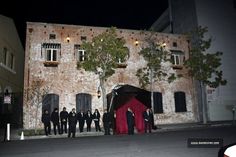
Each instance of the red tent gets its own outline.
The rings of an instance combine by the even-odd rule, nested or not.
[[[150,99],[151,93],[148,91],[126,84],[128,85],[119,85],[115,87],[112,91],[112,92],[107,95],[108,101],[108,108],[111,114],[113,114],[116,109],[116,132],[119,134],[125,134],[129,131],[128,130],[126,119],[126,112],[129,106],[132,109],[135,115],[135,129],[140,133],[144,132],[144,124],[143,117],[142,115],[146,108],[150,108],[151,107],[151,103]]]
[[[146,109],[147,107],[142,103],[134,97],[127,102],[119,107],[116,111],[116,133],[119,134],[127,134],[128,132],[128,128],[126,118],[126,112],[128,108],[132,108],[130,109],[134,112],[135,118],[135,127],[139,134],[140,133],[144,133],[144,126],[143,113]]]

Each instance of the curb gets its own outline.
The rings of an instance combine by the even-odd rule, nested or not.
[[[232,125],[231,123],[217,124],[212,124],[208,123],[210,124],[192,124],[194,125],[189,124],[181,125],[181,123],[178,127],[178,125],[159,125],[157,129],[152,132],[153,133],[163,132],[174,131],[188,130],[199,129],[209,128],[222,127],[236,127],[236,125]],[[23,140],[27,140],[44,139],[49,139],[64,138],[68,138],[67,135],[68,134],[59,134],[57,135],[52,135],[46,136],[46,135],[28,136],[24,136],[24,138]],[[100,131],[102,132],[85,132],[81,133],[77,132],[76,134],[76,138],[80,137],[99,136],[104,136],[104,131]],[[22,140],[22,138],[20,135],[12,135],[12,136],[11,140],[14,141]],[[112,135],[112,132],[111,133]]]

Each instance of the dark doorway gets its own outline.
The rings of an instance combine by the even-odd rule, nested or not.
[[[76,95],[76,112],[82,111],[87,112],[89,110],[91,111],[92,110],[91,103],[92,96],[90,94],[84,93],[80,93]]]
[[[176,92],[174,93],[175,105],[175,111],[178,112],[186,112],[187,111],[186,106],[186,97],[184,92]]]
[[[162,93],[158,92],[154,92],[153,94],[154,106],[154,113],[163,113],[163,108],[162,97]]]
[[[55,94],[48,94],[44,96],[42,104],[42,110],[43,112],[46,108],[48,110],[50,114],[51,114],[54,109],[55,108],[59,108],[59,95]]]

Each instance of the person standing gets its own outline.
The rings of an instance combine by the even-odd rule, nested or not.
[[[95,112],[93,114],[93,118],[95,125],[96,132],[99,131],[100,132],[101,131],[100,124],[100,114],[98,110],[99,109],[95,109]]]
[[[51,128],[50,119],[50,115],[48,111],[48,110],[45,109],[42,115],[42,116],[41,120],[44,125],[45,135],[47,136],[51,134]]]
[[[151,114],[149,108],[147,108],[146,111],[144,111],[143,115],[145,127],[145,133],[147,133],[147,128],[149,131],[150,134],[151,132],[152,127],[151,118]]]
[[[65,133],[64,132],[64,130],[66,134],[67,132],[67,128],[68,116],[68,112],[66,111],[66,107],[63,107],[63,111],[60,112],[61,127],[61,134]]]
[[[156,130],[157,128],[154,123],[154,115],[152,109],[150,107],[149,111],[151,120],[151,126],[153,130]]]
[[[69,114],[68,118],[69,122],[69,126],[68,137],[69,138],[71,137],[71,133],[73,138],[75,138],[76,128],[77,120],[76,111],[75,113],[75,108],[73,108],[71,112]]]
[[[85,118],[86,120],[85,115],[83,111],[81,111],[77,114],[77,118],[79,122],[79,127],[80,133],[83,132],[85,120]]]
[[[59,115],[58,110],[59,109],[55,108],[51,115],[51,120],[53,124],[54,134],[55,136],[57,133],[57,129],[59,134],[60,132],[59,119]]]
[[[111,121],[112,125],[113,135],[117,134],[116,133],[116,110],[114,110],[112,116],[113,114],[112,119],[112,123]]]
[[[92,114],[90,110],[88,110],[86,114],[86,120],[87,128],[87,132],[90,132],[91,131],[91,127],[92,119],[93,119]]]
[[[105,133],[104,135],[110,135],[110,116],[106,109],[105,108],[104,112],[102,120],[103,120],[103,124]]]
[[[129,107],[126,112],[127,123],[128,127],[128,133],[129,135],[133,135],[134,133],[134,113],[133,112]]]

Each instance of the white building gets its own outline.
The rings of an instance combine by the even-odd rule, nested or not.
[[[22,108],[23,88],[24,54],[24,50],[21,43],[13,20],[0,14],[0,120],[1,126],[6,119],[6,116],[10,122],[14,125],[18,126],[22,125]]]
[[[235,49],[236,51],[236,43],[235,45],[236,37],[236,1],[234,0],[169,0],[169,7],[162,15],[152,26],[153,29],[160,32],[175,33],[184,33],[194,29],[198,26],[208,27],[208,31],[207,36],[212,38],[212,45],[208,52],[215,52],[219,51],[223,52],[221,69],[224,77],[228,82],[226,86],[221,86],[216,89],[207,88],[207,99],[208,119],[211,121],[215,121],[232,120],[232,109],[236,104],[236,99],[235,95],[236,87],[236,75],[234,72],[234,67],[236,67],[236,62],[233,60],[236,56]],[[201,105],[199,105],[200,116],[201,118]]]

